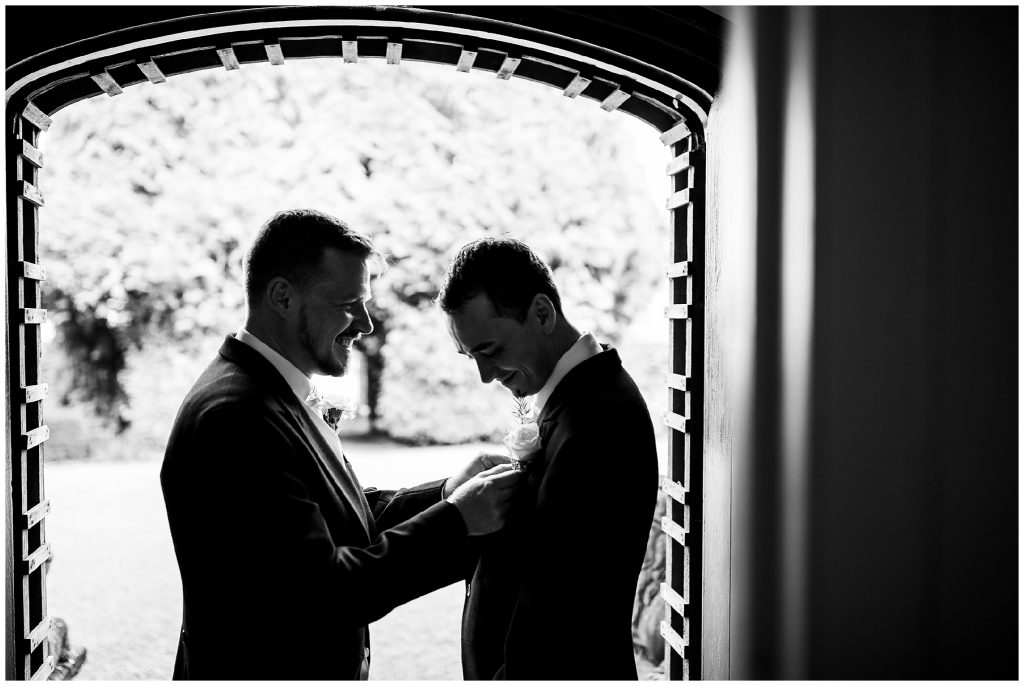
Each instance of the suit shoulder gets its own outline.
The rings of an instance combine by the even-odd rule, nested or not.
[[[219,357],[211,362],[195,382],[183,400],[180,414],[191,416],[201,415],[211,410],[229,410],[233,408],[244,409],[251,412],[258,412],[260,408],[273,403],[273,396],[250,374],[236,364]]]
[[[215,359],[200,376],[182,402],[172,428],[164,460],[194,452],[200,442],[212,441],[218,443],[231,437],[237,441],[244,441],[256,436],[271,438],[282,432],[275,430],[281,422],[280,401],[266,391],[248,374],[236,365],[221,359]]]
[[[560,423],[571,427],[589,426],[604,427],[624,424],[631,427],[638,423],[642,425],[651,421],[647,404],[634,381],[625,370],[620,368],[616,373],[600,379],[596,379],[585,392],[577,394],[565,405],[563,418]]]

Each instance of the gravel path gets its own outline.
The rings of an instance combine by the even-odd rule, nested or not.
[[[77,679],[90,680],[169,680],[180,626],[181,590],[159,485],[159,459],[139,462],[54,463],[46,466],[46,492],[54,506],[45,526],[55,554],[49,573],[48,605],[50,614],[67,620],[71,642],[88,648],[88,658]],[[371,626],[374,660],[370,677],[375,680],[460,680],[459,634],[463,589],[458,583],[407,604]],[[347,440],[345,449],[362,483],[389,489],[445,476],[485,446],[407,448],[383,442],[366,443]],[[329,651],[329,646],[317,646],[314,638],[311,649]],[[257,656],[241,655],[234,658],[249,661]]]

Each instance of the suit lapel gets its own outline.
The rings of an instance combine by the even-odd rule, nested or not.
[[[314,423],[316,420],[296,396],[280,373],[260,353],[229,335],[220,351],[225,358],[241,367],[258,381],[277,401],[293,425],[297,434],[301,436],[325,480],[330,484],[342,502],[346,503],[362,526],[369,543],[373,535],[372,515],[358,482],[343,454],[331,446]]]
[[[367,542],[371,540],[371,527],[372,515],[357,479],[340,448],[340,441],[337,449],[322,435],[320,429],[314,424],[318,420],[297,401],[294,408],[290,408],[297,417],[296,418],[305,429],[302,433],[323,472],[336,491],[355,513],[367,535]]]

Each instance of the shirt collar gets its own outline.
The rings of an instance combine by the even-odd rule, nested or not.
[[[236,339],[252,348],[266,358],[282,376],[301,402],[305,403],[309,395],[312,386],[310,378],[303,373],[283,356],[271,348],[265,343],[242,327],[235,335]]]
[[[544,386],[535,396],[533,403],[536,414],[540,413],[558,384],[571,370],[584,361],[595,355],[599,354],[603,349],[592,334],[588,331],[583,333],[577,341],[561,356]]]

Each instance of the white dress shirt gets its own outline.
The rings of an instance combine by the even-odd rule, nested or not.
[[[312,408],[307,402],[312,386],[312,380],[285,358],[243,327],[241,327],[235,337],[236,339],[252,348],[270,362],[284,378],[303,406],[314,420],[314,424],[327,441],[337,452],[339,459],[343,454],[343,448],[337,433],[327,424],[322,415]]]
[[[591,332],[586,331],[580,337],[559,359],[546,383],[536,395],[533,402],[535,412],[538,416],[560,381],[575,367],[586,360],[602,352],[602,348]]]

